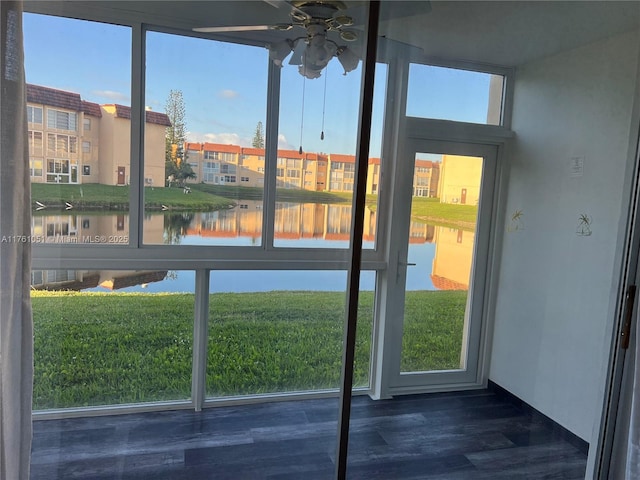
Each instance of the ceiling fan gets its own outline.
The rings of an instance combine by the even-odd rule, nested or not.
[[[344,69],[344,75],[357,68],[360,59],[356,53],[345,45],[337,42],[355,42],[358,38],[358,33],[354,27],[354,17],[348,14],[346,3],[339,0],[293,0],[289,2],[282,0],[264,0],[277,8],[290,7],[290,23],[278,23],[270,25],[244,25],[201,27],[194,28],[193,31],[208,33],[218,33],[267,30],[288,31],[295,27],[304,29],[306,33],[294,38],[287,38],[269,45],[269,56],[276,66],[282,67],[285,60],[293,51],[289,64],[298,66],[299,73],[309,79],[319,78],[322,71],[334,56],[338,59]]]

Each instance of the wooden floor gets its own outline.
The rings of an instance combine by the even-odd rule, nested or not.
[[[77,479],[89,480],[104,479],[190,479],[291,479],[300,480],[331,479],[334,471],[337,409],[337,399],[286,402],[207,409],[199,413],[186,410],[76,419],[36,421],[34,427],[32,480]],[[355,397],[352,409],[348,479],[406,479],[584,479],[587,445],[538,413],[495,391],[481,391],[410,396],[375,402],[366,397]]]

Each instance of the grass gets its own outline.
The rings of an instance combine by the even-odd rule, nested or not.
[[[32,296],[35,336],[34,409],[60,408],[107,404],[186,399],[190,397],[192,363],[194,294],[116,294],[33,291]],[[211,294],[210,303],[207,373],[207,395],[220,396],[335,388],[339,386],[344,310],[344,292],[294,292],[236,293]],[[407,293],[407,312],[402,364],[403,371],[433,369],[458,368],[466,292],[443,292],[422,291]],[[354,383],[360,387],[368,382],[373,292],[361,292]]]
[[[36,207],[36,201],[46,205],[48,209],[65,208],[65,201],[73,205],[74,210],[129,210],[129,186],[114,186],[98,184],[70,185],[33,183],[31,187],[32,207]],[[172,210],[197,211],[217,210],[231,207],[235,203],[226,198],[194,190],[189,194],[185,194],[182,188],[167,188],[145,187],[145,208],[152,210],[161,210],[164,204]]]
[[[312,203],[342,203],[351,201],[351,193],[337,193],[312,191],[308,190],[286,189],[278,188],[276,191],[276,201],[283,202]],[[192,189],[211,194],[235,200],[263,200],[263,188],[255,187],[247,187],[224,185],[200,184],[191,185]]]
[[[477,215],[477,206],[473,205],[466,205],[442,203],[438,198],[417,197],[413,197],[412,201],[411,216],[414,221],[435,225],[456,228],[461,228],[467,230],[475,230]],[[376,211],[377,204],[371,201],[368,195],[367,201],[370,209]]]

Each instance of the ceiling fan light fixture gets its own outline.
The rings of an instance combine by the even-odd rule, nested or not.
[[[334,17],[334,21],[340,26],[342,27],[346,26],[350,26],[354,24],[353,18],[345,15],[341,15]]]
[[[304,77],[311,79],[320,77],[322,71],[337,52],[337,47],[334,42],[327,40],[324,34],[319,34],[310,38],[307,46],[303,53],[302,60],[299,71]]]
[[[287,39],[273,44],[269,45],[269,57],[277,67],[283,68],[283,62],[293,49],[293,42]]]
[[[337,57],[342,66],[344,70],[344,75],[352,71],[357,68],[359,61],[358,56],[354,54],[351,50],[346,47],[341,47],[337,52]]]
[[[300,74],[305,77],[309,79],[313,79],[320,78],[321,74],[321,69],[317,69],[315,66],[302,64],[303,65],[299,65],[298,69]]]
[[[358,36],[357,33],[351,30],[344,30],[340,31],[340,38],[344,41],[352,42],[353,41],[357,40]]]

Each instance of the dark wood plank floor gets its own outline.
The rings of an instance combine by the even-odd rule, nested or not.
[[[336,439],[337,399],[297,401],[207,409],[199,413],[186,410],[76,419],[35,421],[31,480],[78,479],[88,480],[117,479],[190,479],[284,479],[325,480],[333,477]],[[479,391],[408,396],[386,401],[373,401],[366,397],[355,397],[352,410],[348,479],[408,479],[583,479],[586,462],[586,444],[534,411],[494,391]]]

